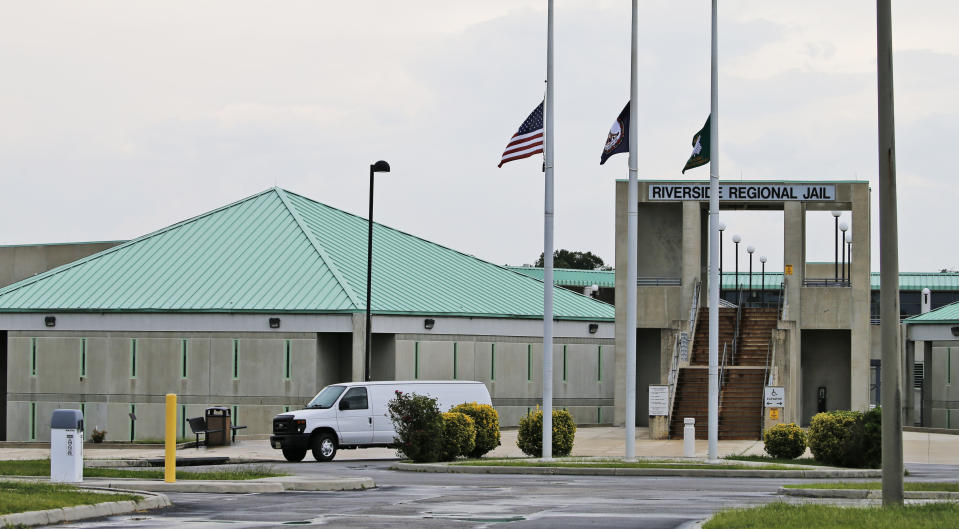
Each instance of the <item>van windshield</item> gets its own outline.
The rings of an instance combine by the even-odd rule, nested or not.
[[[333,404],[346,388],[345,386],[337,386],[327,386],[314,397],[307,406],[309,408],[330,408]]]

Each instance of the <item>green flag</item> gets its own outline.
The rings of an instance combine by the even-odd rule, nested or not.
[[[692,140],[693,152],[683,168],[682,173],[687,170],[707,164],[710,160],[710,119],[708,116],[706,122],[702,129],[694,135]]]

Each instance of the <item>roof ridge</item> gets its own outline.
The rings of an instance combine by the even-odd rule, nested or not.
[[[498,268],[502,270],[540,283],[544,283],[544,281],[521,273],[506,266],[499,265],[490,261],[475,256],[423,238],[419,236],[373,221],[374,225],[418,240],[430,245],[452,252],[484,264]],[[283,189],[284,193],[291,194],[318,205],[335,210],[355,218],[368,222],[368,220],[358,215],[329,205],[291,191]],[[554,285],[554,289],[580,296],[602,305],[610,306],[610,304],[601,301],[594,298],[583,296],[582,295]]]
[[[318,254],[321,259],[331,272],[356,309],[360,309],[360,304],[356,295],[346,279],[340,272],[330,257],[319,243],[305,224],[299,214],[286,196],[287,191],[279,187],[275,187],[271,189],[274,190],[299,227]]]
[[[191,222],[201,219],[230,208],[270,192],[271,188],[220,207],[181,221],[122,243],[102,251],[68,263],[44,272],[0,288],[0,296],[13,292],[41,280],[58,274],[125,248],[142,241],[164,233]]]

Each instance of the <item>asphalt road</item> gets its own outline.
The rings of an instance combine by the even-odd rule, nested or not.
[[[298,525],[361,528],[460,528],[546,529],[561,528],[679,528],[723,508],[755,505],[782,500],[775,491],[784,483],[802,480],[711,478],[552,476],[408,473],[388,470],[391,460],[321,463],[277,464],[276,468],[303,475],[344,476],[370,476],[377,482],[377,489],[351,492],[297,492],[277,494],[220,495],[208,494],[170,494],[174,507],[148,514],[119,516],[56,527],[221,528],[253,528]],[[933,480],[957,479],[959,466],[910,465],[910,479]]]

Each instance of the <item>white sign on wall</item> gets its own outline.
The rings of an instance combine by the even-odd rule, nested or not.
[[[784,404],[785,394],[784,387],[778,386],[764,386],[764,406],[768,408],[783,408]]]
[[[719,191],[719,200],[744,201],[836,201],[835,185],[829,184],[818,185],[804,184],[779,184],[757,183],[753,184],[744,183],[740,184],[721,184]],[[648,184],[648,201],[704,201],[709,200],[710,190],[709,184]]]
[[[667,385],[649,385],[648,394],[648,402],[649,416],[669,416],[669,390]]]

